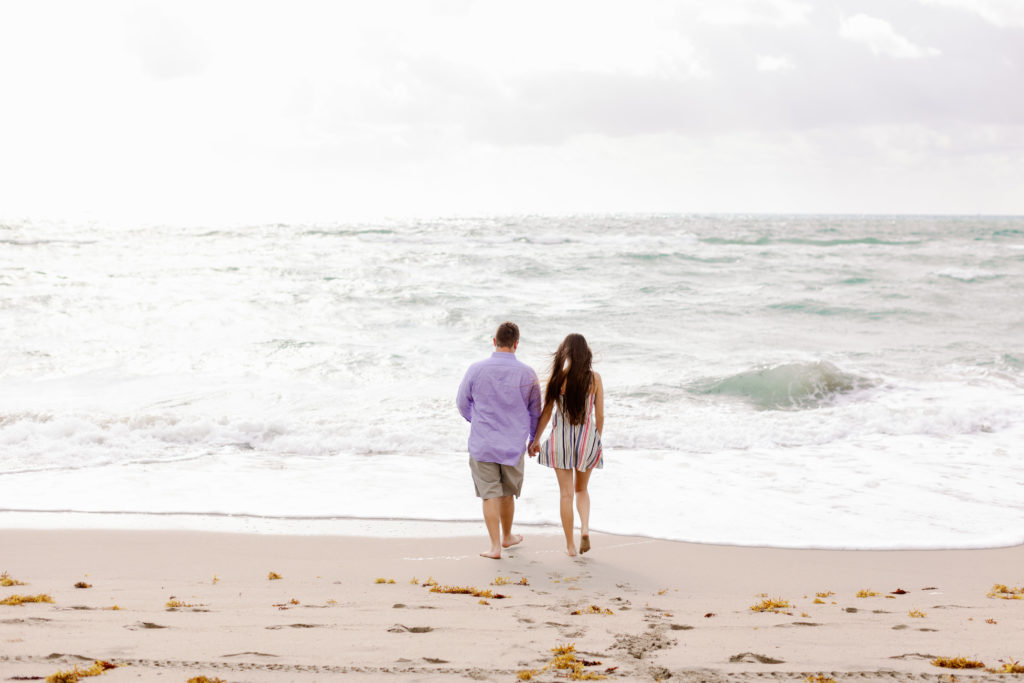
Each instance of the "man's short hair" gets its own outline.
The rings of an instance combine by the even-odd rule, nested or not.
[[[512,322],[506,321],[499,326],[495,334],[495,342],[498,347],[509,348],[513,347],[518,340],[520,335],[518,326]]]

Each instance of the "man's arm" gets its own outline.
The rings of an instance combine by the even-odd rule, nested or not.
[[[532,383],[529,388],[529,393],[527,400],[528,411],[530,418],[530,442],[535,440],[539,418],[542,410],[541,405],[540,385],[535,374],[534,374]]]
[[[471,372],[468,370],[460,385],[457,393],[456,402],[459,411],[466,421],[471,421],[472,403],[473,403],[471,389]]]

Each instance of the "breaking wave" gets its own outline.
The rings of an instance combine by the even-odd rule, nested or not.
[[[746,371],[720,380],[713,380],[698,387],[698,393],[709,395],[722,395],[739,397],[764,410],[786,410],[815,408],[833,402],[836,397],[873,386],[872,380],[844,372],[834,365],[825,361],[808,363],[793,363]]]

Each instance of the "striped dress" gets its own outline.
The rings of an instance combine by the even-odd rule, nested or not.
[[[596,394],[590,393],[587,398],[586,415],[583,422],[578,425],[571,424],[563,407],[563,397],[559,398],[553,411],[551,432],[549,438],[542,444],[538,457],[538,462],[545,466],[561,469],[574,469],[586,471],[594,467],[603,468],[603,460],[601,439],[596,427],[594,408]]]

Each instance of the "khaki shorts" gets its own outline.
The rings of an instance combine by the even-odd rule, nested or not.
[[[469,462],[477,496],[483,499],[489,499],[507,496],[514,496],[519,497],[524,477],[524,456],[520,457],[517,465],[513,466],[490,462],[479,462],[470,455]]]

